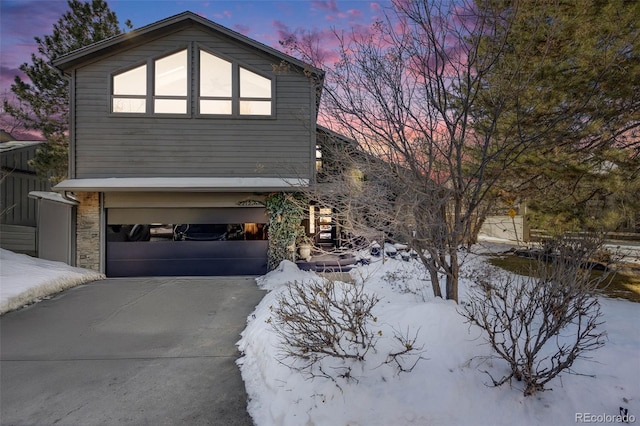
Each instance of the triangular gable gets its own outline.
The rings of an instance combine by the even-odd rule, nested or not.
[[[312,74],[322,83],[324,76],[324,71],[232,30],[189,11],[184,12],[137,29],[92,44],[63,55],[52,62],[54,66],[66,72],[85,62],[98,59],[115,51],[139,45],[169,33],[194,24],[200,25],[208,30],[216,32],[269,55],[280,61],[284,61]]]

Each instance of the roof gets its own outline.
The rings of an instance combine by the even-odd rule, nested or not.
[[[317,132],[324,134],[333,139],[339,141],[343,143],[349,144],[356,145],[356,141],[353,139],[337,132],[330,129],[319,124],[316,124]]]
[[[11,141],[15,140],[15,138],[8,132],[3,129],[0,129],[0,143]]]
[[[162,36],[169,31],[187,27],[195,24],[240,42],[274,57],[308,71],[322,79],[324,75],[324,71],[239,33],[189,11],[181,13],[131,31],[127,33],[117,35],[81,48],[59,57],[51,63],[59,69],[66,71],[86,61],[95,59],[114,51],[135,46]]]
[[[0,143],[0,153],[2,153],[34,146],[45,143],[45,141],[11,141],[5,142]]]
[[[66,198],[64,198],[62,194],[53,192],[37,191],[31,191],[28,195],[29,198],[36,199],[40,199],[47,200],[69,205],[77,205],[80,203],[77,201]]]
[[[169,191],[202,192],[215,191],[219,192],[250,191],[261,191],[265,192],[291,190],[309,185],[309,179],[289,178],[242,177],[222,177],[218,178],[204,177],[190,177],[186,178],[174,177],[153,177],[151,178],[105,178],[71,179],[66,180],[56,185],[52,190],[59,191],[82,192],[155,192]]]

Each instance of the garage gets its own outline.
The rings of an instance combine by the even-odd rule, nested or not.
[[[266,211],[263,206],[245,207],[155,207],[114,207],[106,209],[106,275],[111,277],[160,276],[211,276],[260,275],[267,272],[267,253],[268,243]]]

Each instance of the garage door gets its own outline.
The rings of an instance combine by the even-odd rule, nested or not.
[[[106,274],[111,277],[138,276],[203,276],[260,275],[267,272],[267,216],[264,208],[240,208],[107,208],[106,253]]]

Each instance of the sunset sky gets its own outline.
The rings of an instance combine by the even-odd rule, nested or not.
[[[123,27],[126,20],[130,19],[135,29],[165,18],[188,10],[278,49],[278,43],[289,32],[314,31],[321,37],[326,37],[327,49],[334,40],[329,36],[333,29],[345,30],[369,28],[384,12],[389,5],[388,0],[332,1],[307,1],[291,0],[287,1],[245,0],[238,1],[166,0],[107,0],[110,7],[117,15]],[[0,0],[0,90],[3,95],[7,93],[15,75],[21,74],[18,68],[23,62],[30,62],[31,53],[36,51],[35,37],[51,34],[53,24],[68,10],[67,0]]]

